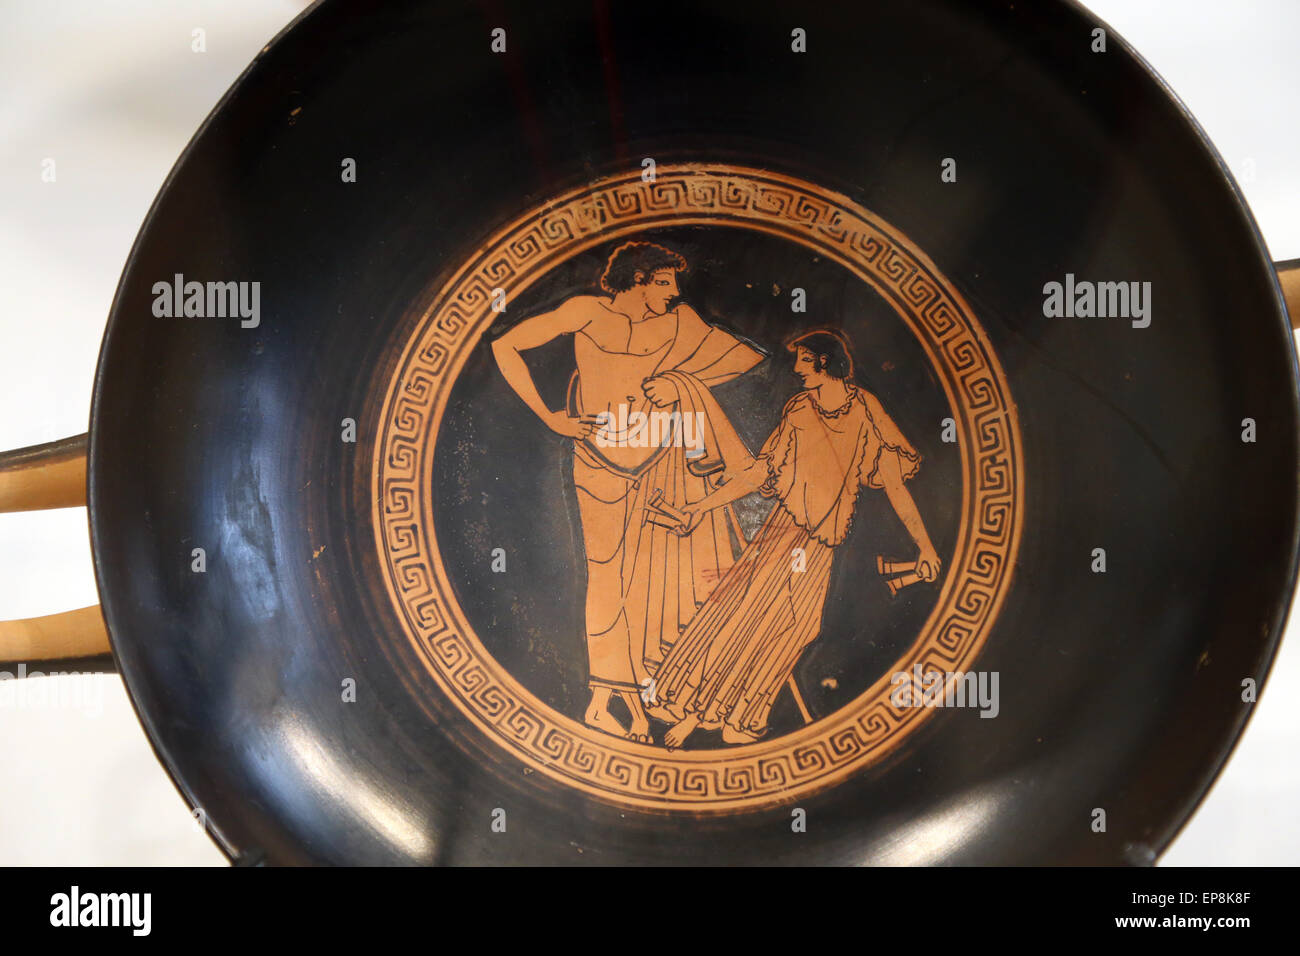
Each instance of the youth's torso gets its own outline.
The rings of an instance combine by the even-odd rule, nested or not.
[[[626,421],[632,412],[650,413],[655,410],[643,391],[643,382],[658,373],[676,338],[678,317],[672,312],[635,322],[593,301],[590,322],[574,336],[575,357],[578,371],[580,407],[583,414],[607,413],[612,421]],[[630,469],[645,461],[657,451],[657,447],[633,446],[598,447],[600,454],[621,468]]]
[[[634,323],[598,304],[592,304],[592,321],[574,336],[575,354],[580,382],[583,411],[589,415],[607,411],[616,415],[621,404],[633,408],[648,404],[641,384],[656,373],[671,347],[677,331],[677,319],[675,313],[656,316]]]

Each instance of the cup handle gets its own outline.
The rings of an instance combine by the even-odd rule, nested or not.
[[[0,454],[0,513],[82,506],[86,504],[87,435],[83,435]],[[100,609],[97,605],[42,617],[0,622],[0,664],[24,662],[34,669],[55,662],[65,665],[76,663],[78,669],[105,672],[114,669],[107,629]]]

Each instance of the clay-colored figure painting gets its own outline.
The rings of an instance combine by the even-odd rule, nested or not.
[[[391,372],[372,461],[376,544],[396,621],[394,653],[410,656],[411,674],[435,720],[465,721],[464,748],[495,761],[523,788],[562,786],[602,801],[669,812],[720,813],[769,807],[833,786],[897,751],[936,711],[923,695],[899,695],[900,680],[955,680],[975,669],[1010,586],[1022,526],[1024,470],[1015,403],[981,322],[959,288],[974,277],[948,277],[907,235],[843,192],[776,169],[663,160],[652,177],[619,168],[515,211],[428,284]]]
[[[583,718],[589,727],[634,741],[680,748],[697,729],[718,729],[725,744],[753,743],[767,734],[769,713],[778,695],[787,691],[810,720],[793,672],[800,656],[819,635],[834,554],[850,528],[860,493],[882,490],[918,549],[915,562],[890,565],[920,581],[936,581],[941,562],[906,484],[919,470],[922,459],[874,395],[855,383],[853,345],[835,328],[802,333],[784,346],[802,388],[786,401],[778,425],[755,456],[736,432],[712,390],[756,367],[765,355],[739,337],[705,321],[680,295],[676,275],[689,267],[682,254],[653,242],[628,241],[610,253],[596,293],[576,293],[549,311],[525,319],[493,342],[493,356],[510,387],[546,427],[570,440],[586,568],[585,635],[591,697]],[[523,354],[563,336],[572,336],[576,367],[565,408],[549,408],[535,385]],[[752,540],[745,540],[731,505],[750,494],[771,500],[771,510]],[[616,694],[631,718],[625,726],[609,707]],[[661,741],[652,741],[650,716],[669,725]]]

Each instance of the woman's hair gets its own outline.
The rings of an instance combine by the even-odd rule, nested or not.
[[[833,330],[822,330],[804,334],[787,343],[786,349],[793,354],[800,348],[806,348],[813,356],[818,369],[824,371],[833,378],[851,381],[854,379],[854,361],[848,341],[841,332]]]
[[[621,245],[612,252],[600,280],[601,289],[612,295],[630,289],[636,282],[637,272],[643,275],[642,284],[648,282],[653,273],[665,269],[672,269],[679,272],[687,270],[686,260],[679,254],[657,244],[632,240]]]

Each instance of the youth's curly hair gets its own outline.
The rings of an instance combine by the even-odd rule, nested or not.
[[[600,281],[600,288],[611,295],[628,290],[636,284],[636,275],[640,272],[643,276],[642,284],[647,283],[654,272],[668,268],[682,273],[688,267],[683,256],[658,244],[640,241],[629,241],[619,246],[610,255]]]

